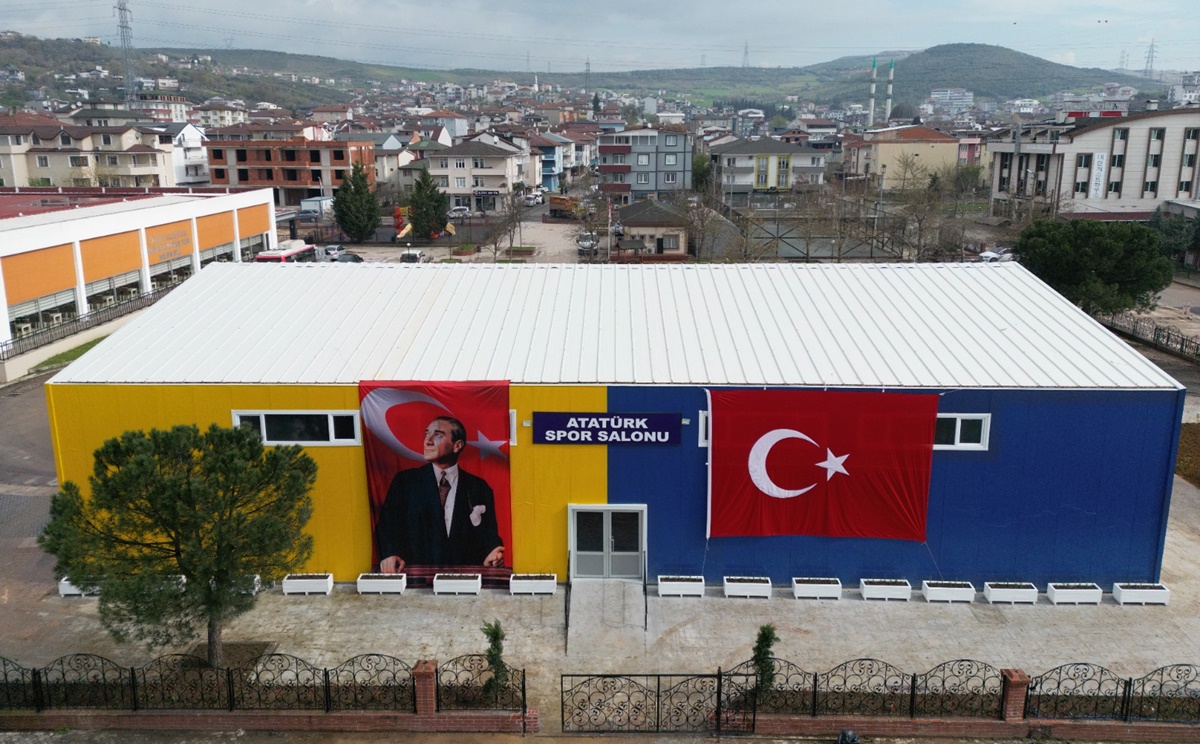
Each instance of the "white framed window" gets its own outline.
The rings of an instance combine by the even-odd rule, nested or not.
[[[677,183],[677,173],[672,172],[664,173],[664,182],[667,184],[673,184]]]
[[[637,155],[637,165],[642,166],[649,165],[649,155],[644,153]]]
[[[466,169],[466,160],[461,158],[455,160],[455,169]]]
[[[674,153],[669,153],[664,155],[664,165],[669,166],[673,166],[677,165],[677,160],[678,156]]]
[[[988,450],[991,414],[938,414],[935,427],[934,450]]]
[[[60,135],[60,144],[63,146],[70,146],[72,143],[72,139],[70,135],[63,133],[65,134]]]
[[[36,163],[37,167],[42,168],[48,168],[49,166],[48,156],[44,155],[37,155],[36,158]]]
[[[258,433],[266,445],[349,446],[361,444],[360,412],[353,410],[317,411],[242,411],[236,410],[232,412],[233,425],[249,427]]]
[[[455,177],[455,188],[466,188],[466,177]]]
[[[677,135],[665,135],[665,146],[669,147],[673,147],[677,145]]]
[[[84,168],[89,166],[89,160],[88,156],[70,156],[69,159],[71,167],[79,167]]]
[[[448,168],[448,158],[439,158],[439,168],[444,169]]]
[[[637,173],[637,184],[649,184],[649,173]]]
[[[483,188],[485,185],[485,181],[483,177],[473,177],[473,188]]]
[[[112,138],[110,134],[102,134],[101,137],[102,144],[105,146],[108,146],[112,145]]]
[[[487,167],[484,162],[483,158],[473,158],[473,168],[481,169]]]
[[[438,176],[438,186],[441,188],[449,188],[449,176]]]
[[[115,155],[106,156],[106,161],[108,166],[117,166],[119,163],[119,157]]]

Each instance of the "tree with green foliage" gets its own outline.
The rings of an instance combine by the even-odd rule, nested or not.
[[[421,169],[409,197],[409,219],[413,229],[413,235],[422,238],[427,238],[436,233],[441,233],[448,221],[449,205],[449,197],[441,191],[427,169]]]
[[[1013,250],[1022,264],[1069,300],[1090,314],[1112,314],[1132,309],[1145,310],[1153,307],[1157,293],[1169,285],[1173,277],[1172,263],[1161,254],[1159,236],[1151,229],[1134,223],[1114,222],[1110,223],[1085,220],[1057,221],[1039,220],[1023,231]]]
[[[1160,241],[1160,247],[1162,254],[1175,263],[1182,263],[1185,255],[1188,251],[1192,250],[1197,239],[1196,231],[1197,225],[1195,220],[1189,220],[1182,215],[1165,213],[1160,206],[1155,212],[1147,225],[1159,235]]]
[[[484,693],[496,696],[500,695],[502,690],[507,686],[509,678],[509,668],[503,657],[504,650],[503,643],[506,637],[499,620],[495,618],[492,622],[484,624],[481,629],[489,643],[485,656],[492,674],[485,684]]]
[[[778,639],[776,629],[773,624],[760,625],[752,655],[752,661],[757,679],[756,682],[755,693],[760,702],[774,686],[775,680],[773,648]]]
[[[704,153],[698,152],[693,156],[692,171],[692,178],[693,190],[699,193],[707,193],[710,188],[712,173],[712,162],[710,156]]]
[[[601,102],[599,97],[598,92],[594,92],[592,100],[592,112],[594,116],[598,116],[601,110]]]
[[[366,172],[362,164],[356,161],[349,176],[335,192],[333,203],[334,216],[341,230],[355,243],[361,243],[374,236],[376,230],[381,224],[380,209],[377,197],[368,180]]]
[[[138,639],[156,647],[195,638],[198,624],[206,623],[208,660],[213,667],[223,665],[222,633],[225,623],[253,607],[256,577],[271,583],[302,567],[312,553],[312,537],[302,532],[312,513],[310,491],[316,479],[316,465],[299,446],[264,448],[260,434],[247,427],[225,428],[214,425],[202,434],[196,426],[177,426],[169,430],[131,431],[105,442],[95,452],[88,499],[74,482],[66,482],[52,500],[50,519],[39,538],[39,546],[56,557],[55,575],[79,585],[98,589],[100,622],[116,640]]]

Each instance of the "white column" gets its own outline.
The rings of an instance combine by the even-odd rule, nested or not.
[[[140,256],[140,264],[139,275],[146,281],[145,286],[150,287],[149,275],[150,269],[148,261],[148,251],[145,228],[140,226],[138,233]]]
[[[72,242],[72,251],[75,274],[75,286],[74,290],[77,315],[84,315],[90,311],[87,302],[86,285],[82,261],[81,245],[77,239]]]
[[[232,211],[233,237],[234,246],[233,261],[238,263],[242,262],[240,240],[240,226],[237,211],[235,207]]]
[[[197,219],[193,216],[190,221],[191,229],[192,245],[193,245],[191,258],[192,268],[192,276],[196,275],[200,269],[200,252]]]
[[[12,339],[12,330],[10,326],[12,319],[9,313],[9,308],[4,283],[3,266],[0,262],[0,308],[2,308],[4,321],[0,328],[0,343],[6,342]]]

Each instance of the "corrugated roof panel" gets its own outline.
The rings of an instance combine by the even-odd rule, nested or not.
[[[976,264],[591,266],[587,265],[296,265],[212,264],[55,377],[54,382],[313,384],[352,384],[364,379],[437,380],[506,379],[519,384],[631,384],[774,385],[908,388],[1180,388],[1170,377],[1016,264]]]

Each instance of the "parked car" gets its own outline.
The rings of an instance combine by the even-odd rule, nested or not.
[[[344,252],[337,257],[336,261],[342,263],[361,263],[365,261],[362,256],[354,253]]]
[[[597,237],[594,233],[582,233],[577,239],[578,252],[580,256],[594,256],[598,254],[599,243]]]
[[[619,221],[612,224],[612,235],[619,237],[624,237],[624,230],[622,225]]]
[[[317,222],[320,218],[320,213],[315,210],[301,210],[297,215],[297,219],[301,222]]]
[[[455,206],[450,209],[448,215],[450,219],[465,219],[470,215],[471,211],[469,207],[465,206]]]
[[[529,193],[531,194],[526,194],[523,198],[523,202],[524,206],[528,207],[532,207],[537,205],[541,203],[541,198],[536,194]]]
[[[400,253],[399,261],[403,263],[424,263],[430,261],[430,257],[417,249],[406,249]]]
[[[341,245],[334,244],[325,246],[324,250],[324,254],[327,260],[331,261],[335,261],[345,254],[345,248]]]
[[[1000,248],[994,252],[989,250],[981,252],[978,256],[979,262],[1005,262],[1014,260],[1014,255],[1005,248]]]

